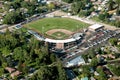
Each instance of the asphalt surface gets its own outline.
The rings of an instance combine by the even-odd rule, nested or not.
[[[109,42],[108,40],[111,38],[116,37],[116,38],[120,38],[120,33],[118,31],[106,30],[102,30],[98,32],[94,35],[95,37],[91,40],[87,39],[85,42],[73,50],[72,50],[74,54],[71,54],[71,52],[68,53],[62,57],[61,58],[62,62],[63,60],[63,64],[64,64],[69,61],[83,54],[87,54],[85,53],[88,52],[91,48],[96,49],[103,46],[107,45]],[[93,37],[92,35],[91,37]]]

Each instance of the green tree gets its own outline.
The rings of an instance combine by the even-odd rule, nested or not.
[[[1,77],[4,73],[4,69],[2,68],[0,68],[0,75]]]
[[[2,53],[5,57],[9,55],[11,52],[11,51],[8,46],[2,48]]]
[[[90,76],[91,72],[90,74],[90,66],[88,65],[82,65],[81,70],[82,68],[82,74],[86,76]]]
[[[67,80],[66,74],[64,69],[63,69],[62,65],[60,61],[57,62],[58,74],[58,80]]]
[[[120,13],[120,0],[115,0],[116,5],[117,3],[117,8],[116,13],[119,17]],[[119,26],[120,28],[120,25]]]
[[[99,17],[99,19],[104,21],[105,19],[105,15],[104,14],[100,14]]]
[[[96,67],[98,64],[98,59],[97,58],[93,58],[90,64],[92,67]]]
[[[55,54],[52,53],[50,56],[50,58],[51,62],[55,62],[56,61],[56,57]]]
[[[73,13],[76,14],[80,12],[85,6],[83,2],[82,1],[78,1],[78,2],[73,3],[71,7]]]
[[[13,52],[14,54],[14,59],[17,60],[24,60],[23,51],[21,47],[16,47],[18,48],[15,48]]]
[[[109,0],[107,3],[108,7],[108,10],[113,10],[114,2],[113,0]]]
[[[37,78],[37,80],[50,80],[50,77],[52,77],[52,74],[50,69],[46,66],[41,66],[36,75],[35,75]]]
[[[99,78],[98,76],[99,80],[107,80],[106,74],[104,72],[102,67],[97,67],[97,69],[96,69],[99,74]]]
[[[73,1],[73,0],[61,0],[68,3],[74,2]]]
[[[116,38],[111,38],[110,40],[109,38],[109,43],[110,41],[111,45],[115,46],[113,45],[117,45],[117,43],[118,39]]]
[[[116,27],[120,28],[120,21],[116,21],[115,24]]]
[[[24,18],[20,11],[18,10],[11,12],[6,15],[3,21],[4,24],[14,24],[24,20]]]
[[[54,3],[50,3],[47,5],[49,10],[52,11],[54,8],[55,10],[55,4]]]

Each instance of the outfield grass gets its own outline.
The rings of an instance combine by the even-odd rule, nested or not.
[[[37,20],[37,21],[26,24],[24,26],[30,29],[33,29],[37,31],[37,32],[44,33],[49,30],[54,29],[66,29],[71,31],[75,31],[81,28],[84,28],[89,26],[89,24],[84,23],[77,20],[72,19],[68,18],[45,18],[43,19]]]

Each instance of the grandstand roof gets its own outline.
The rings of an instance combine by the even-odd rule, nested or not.
[[[82,37],[77,37],[79,38],[74,38],[76,39],[72,38],[64,40],[57,40],[46,38],[45,40],[46,42],[55,43],[66,43],[75,41],[80,39]]]
[[[88,27],[91,29],[95,30],[104,26],[99,24],[95,24],[91,26]]]

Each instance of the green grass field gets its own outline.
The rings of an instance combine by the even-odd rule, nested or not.
[[[51,35],[49,36],[52,37],[54,39],[61,40],[66,38],[70,36],[62,32],[56,32]]]
[[[44,33],[49,30],[54,29],[66,29],[71,31],[75,31],[81,28],[84,28],[89,26],[89,24],[84,23],[77,20],[72,19],[68,18],[43,18],[45,19],[41,19],[34,22],[29,23],[25,25],[24,26],[30,29],[33,29],[37,31],[37,32]]]

